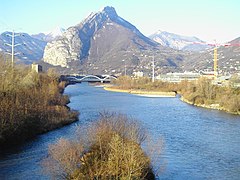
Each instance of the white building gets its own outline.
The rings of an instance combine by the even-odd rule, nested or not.
[[[38,73],[41,72],[42,72],[42,66],[38,64],[32,64],[32,70]]]
[[[174,82],[179,82],[183,80],[195,80],[199,78],[200,76],[200,74],[198,73],[189,72],[186,72],[182,73],[168,73],[163,75],[159,75],[155,78],[163,81]]]
[[[143,72],[139,71],[135,72],[133,72],[134,77],[143,77],[144,73],[143,75]]]

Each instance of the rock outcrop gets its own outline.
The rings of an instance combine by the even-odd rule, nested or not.
[[[75,27],[71,27],[62,35],[64,36],[60,37],[56,40],[48,43],[46,47],[45,46],[44,54],[43,58],[45,62],[46,62],[53,65],[59,65],[63,67],[67,67],[68,63],[71,61],[75,61],[80,59],[80,55],[81,55],[80,51],[82,46],[82,42],[79,36],[78,37],[79,32],[77,28]]]

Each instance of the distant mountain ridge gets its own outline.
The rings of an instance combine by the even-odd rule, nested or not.
[[[205,42],[196,37],[187,36],[177,35],[179,34],[170,33],[166,31],[162,31],[160,30],[155,33],[149,36],[149,38],[159,43],[164,46],[179,50],[190,51],[198,51],[205,50],[210,47],[208,47],[207,45],[198,44],[194,44],[197,43],[203,43]]]
[[[57,27],[52,30],[47,32],[30,35],[33,37],[40,40],[48,42],[53,40],[61,36],[62,36],[62,34],[66,31],[65,29],[60,27]]]
[[[156,75],[168,72],[178,72],[187,70],[196,71],[207,69],[208,70],[212,69],[213,65],[213,58],[212,49],[205,45],[202,45],[203,41],[195,37],[182,36],[164,31],[159,31],[149,37],[145,36],[133,25],[119,16],[113,7],[108,6],[98,12],[92,13],[85,19],[78,24],[65,30],[59,27],[54,30],[48,32],[30,36],[30,35],[23,32],[24,36],[15,37],[15,44],[26,44],[22,46],[15,47],[15,52],[19,52],[22,54],[15,56],[25,63],[31,63],[37,61],[46,65],[60,66],[58,67],[67,73],[102,74],[111,74],[120,75],[124,73],[126,66],[126,74],[131,75],[135,72],[142,72],[146,75],[151,76],[153,58],[155,62],[155,71]],[[219,69],[225,72],[228,70],[240,72],[240,57],[239,55],[240,47],[219,47]],[[7,33],[11,34],[11,32],[0,33],[0,52],[7,52],[11,53],[11,47],[3,45],[6,43],[11,44],[11,38],[6,35]],[[229,43],[236,44],[240,42],[239,37]]]
[[[200,56],[196,59],[189,56],[195,57],[199,51],[204,51],[209,48],[207,45],[196,43],[205,43],[198,38],[178,35],[164,31],[159,31],[149,38],[145,36],[133,25],[116,14],[115,8],[107,6],[102,10],[96,13],[92,13],[80,23],[67,29],[63,35],[57,39],[47,44],[44,53],[44,62],[57,66],[68,67],[73,70],[74,69],[79,72],[92,73],[111,73],[118,74],[124,71],[124,66],[127,66],[127,71],[131,74],[138,71],[142,71],[146,74],[151,74],[153,54],[155,59],[155,63],[156,73],[162,73],[176,71],[183,71],[186,69],[195,70],[192,65],[202,61]]]
[[[20,44],[14,48],[14,52],[17,53],[21,53],[17,55],[16,56],[16,57],[26,64],[31,63],[38,60],[42,59],[43,55],[44,49],[47,43],[38,39],[34,38],[28,34],[26,33],[20,33],[21,35],[15,37],[15,45],[18,44]],[[12,39],[8,34],[12,35],[12,32],[5,32],[1,34],[0,35],[0,51],[11,53],[11,46],[7,46],[6,43],[10,44],[12,43]]]

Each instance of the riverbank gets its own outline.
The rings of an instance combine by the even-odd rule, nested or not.
[[[11,147],[19,146],[28,141],[37,137],[38,136],[49,132],[63,127],[71,124],[79,120],[78,115],[79,117],[79,112],[74,110],[71,110],[66,104],[64,107],[60,107],[61,109],[65,108],[64,112],[63,117],[64,118],[60,117],[61,112],[59,112],[59,117],[57,121],[55,120],[57,119],[53,118],[51,123],[39,125],[40,124],[29,126],[28,124],[23,126],[27,127],[26,128],[25,131],[16,132],[15,134],[11,134],[10,136],[0,136],[0,145],[1,147],[0,152]],[[34,121],[36,122],[40,119],[36,119]]]
[[[135,89],[129,90],[119,89],[111,85],[106,85],[108,86],[101,86],[105,89],[104,90],[115,92],[119,92],[132,94],[147,97],[176,97],[176,93],[174,92],[163,92],[155,91],[137,90],[133,90]],[[204,108],[217,110],[236,115],[240,115],[240,112],[232,112],[228,110],[216,103],[217,104],[212,104],[208,105],[204,104],[199,104],[188,101],[187,99],[182,96],[181,96],[180,100],[184,102],[195,106]]]
[[[119,89],[115,87],[111,86],[106,86],[102,88],[105,88],[103,89],[108,91],[119,92],[133,94],[142,96],[151,97],[175,97],[176,95],[176,93],[174,92],[168,92],[154,91],[138,90],[130,89],[132,90]]]
[[[39,135],[58,128],[62,127],[78,120],[78,112],[70,109],[67,105],[70,102],[68,96],[63,94],[66,84],[63,82],[59,82],[59,77],[51,72],[38,74],[28,69],[20,69],[20,67],[16,66],[16,70],[11,74],[7,74],[2,77],[0,76],[0,115],[0,147],[9,147],[19,145]],[[9,79],[11,79],[12,83],[8,83]]]
[[[232,112],[222,107],[218,104],[212,104],[208,105],[204,104],[197,104],[189,101],[182,96],[181,96],[180,100],[188,104],[193,105],[199,107],[210,109],[218,110],[220,111],[224,111],[224,112],[236,115],[240,115],[240,112]]]

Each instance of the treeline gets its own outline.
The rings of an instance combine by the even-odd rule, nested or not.
[[[109,179],[113,180],[128,179],[155,179],[155,174],[159,169],[155,163],[154,173],[151,165],[153,159],[159,158],[162,150],[162,141],[158,141],[158,143],[150,141],[144,128],[135,120],[124,115],[113,113],[101,113],[100,118],[96,121],[87,126],[87,128],[83,127],[77,131],[76,130],[75,140],[61,139],[55,144],[49,146],[49,155],[43,162],[43,166],[47,173],[51,175],[53,179]],[[148,154],[146,154],[142,148],[143,143],[146,150],[148,148]]]
[[[221,110],[224,110],[233,113],[240,114],[240,88],[234,87],[232,84],[239,82],[239,78],[235,75],[231,80],[228,86],[221,86],[213,84],[211,79],[201,78],[196,81],[183,81],[180,83],[174,83],[164,82],[156,79],[153,83],[150,78],[145,77],[139,78],[132,78],[127,76],[123,76],[114,81],[115,88],[124,89],[132,89],[153,91],[172,92],[177,92],[181,95],[183,100],[195,105],[204,106]]]
[[[52,71],[45,73],[39,74],[33,71],[29,68],[18,66],[13,67],[4,61],[0,59],[0,145],[10,144],[25,140],[25,139],[61,126],[69,123],[77,119],[77,113],[70,111],[66,105],[69,101],[68,97],[61,94],[65,86],[64,82],[59,83],[58,76]]]
[[[117,79],[113,81],[114,86],[115,84],[115,88],[117,88],[127,90],[136,90],[153,91],[172,92],[173,92],[177,91],[177,87],[176,83],[170,83],[157,80],[156,79],[154,83],[149,77],[132,78],[128,76],[122,76]]]
[[[214,85],[210,79],[202,78],[201,78],[197,81],[190,82],[186,81],[182,81],[178,86],[178,90],[181,95],[182,95],[183,99],[195,105],[205,106],[207,107],[214,108],[227,111],[233,113],[240,114],[240,89],[239,87],[237,88],[230,85],[228,86],[222,86]]]

